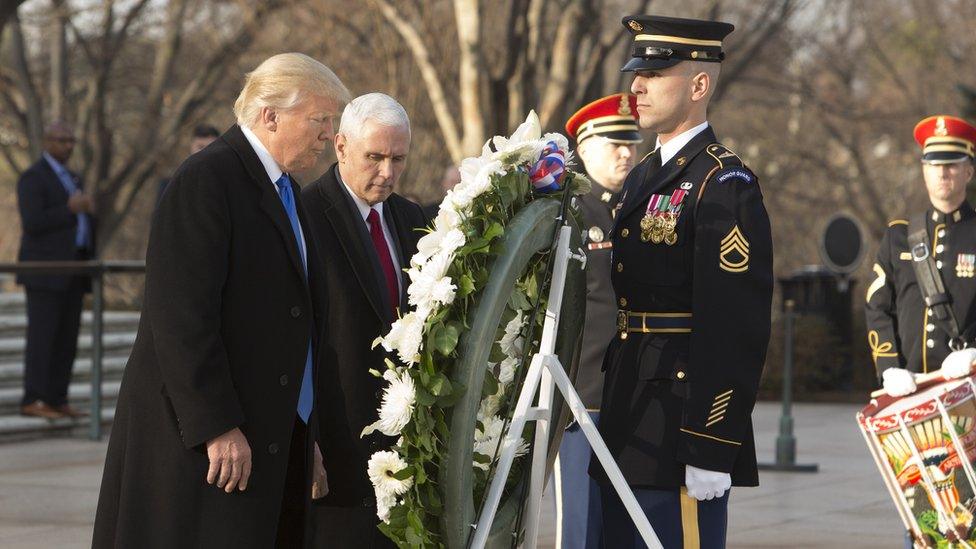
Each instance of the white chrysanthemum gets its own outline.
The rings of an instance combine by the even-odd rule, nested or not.
[[[525,321],[524,313],[520,310],[508,323],[505,328],[505,332],[499,342],[500,349],[506,356],[513,357],[517,357],[521,356],[523,343],[523,339],[520,335]]]
[[[370,458],[367,465],[367,473],[377,495],[382,496],[398,496],[407,492],[413,486],[413,476],[403,480],[396,479],[395,475],[407,467],[407,462],[394,451],[376,451]]]
[[[480,404],[477,419],[481,421],[497,414],[500,409],[502,401],[504,397],[505,386],[500,383],[498,389],[495,394],[485,397]]]
[[[484,429],[476,429],[473,452],[488,458],[493,462],[500,456],[502,448],[498,445],[502,438],[505,425],[505,421],[496,415],[488,418],[480,420]],[[525,455],[528,451],[528,445],[522,438],[517,441],[516,456],[520,456]],[[473,465],[478,468],[487,471],[491,463],[484,463],[474,460]]]
[[[417,244],[418,251],[411,260],[411,264],[415,267],[421,267],[433,256],[441,254],[450,255],[465,244],[466,240],[464,233],[459,228],[454,228],[440,229],[437,228],[420,239]]]
[[[383,376],[388,383],[384,391],[377,421],[363,429],[361,436],[365,436],[377,430],[388,436],[397,436],[410,421],[414,407],[416,394],[415,384],[411,376],[405,371],[398,372],[387,369]]]
[[[514,379],[516,370],[520,363],[520,359],[512,356],[508,356],[499,364],[499,372],[498,379],[499,383],[505,385],[509,383]]]
[[[461,163],[460,170],[462,178],[461,186],[463,185],[467,194],[477,197],[491,189],[491,177],[494,175],[501,175],[505,173],[504,167],[500,160],[484,158],[468,158]]]
[[[388,524],[389,522],[391,509],[398,504],[398,503],[394,495],[388,494],[381,494],[377,493],[376,497],[377,507],[377,517],[383,522]]]
[[[381,342],[385,350],[389,352],[396,351],[401,361],[407,364],[418,363],[419,355],[423,338],[423,331],[426,320],[432,310],[418,307],[416,311],[411,312],[395,321],[387,335],[383,338]]]
[[[439,253],[433,257],[419,269],[415,268],[408,269],[407,273],[411,280],[407,290],[409,303],[419,309],[432,309],[438,305],[447,305],[453,302],[457,288],[453,281],[446,273],[453,257],[447,254]]]
[[[462,220],[460,213],[453,203],[447,201],[447,197],[443,200],[434,221],[434,225],[437,230],[443,230],[445,231],[460,227]]]

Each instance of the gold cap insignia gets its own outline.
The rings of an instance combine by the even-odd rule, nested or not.
[[[936,123],[936,127],[934,133],[938,136],[944,136],[948,135],[948,131],[946,125],[944,117],[938,116]]]
[[[620,102],[618,108],[618,114],[624,116],[628,116],[632,115],[629,102],[629,98],[627,94],[621,94],[620,98]]]
[[[634,20],[632,20],[628,22],[628,26],[633,30],[636,32],[640,32],[643,30],[643,26],[638,22]]]

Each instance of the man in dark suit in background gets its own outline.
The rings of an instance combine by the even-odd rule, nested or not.
[[[373,93],[356,98],[345,108],[334,144],[338,160],[322,177],[305,188],[302,193],[313,234],[321,254],[328,290],[329,311],[323,347],[319,359],[320,376],[317,397],[323,454],[331,492],[316,507],[316,548],[369,548],[394,546],[376,527],[378,520],[373,490],[365,471],[370,454],[388,448],[394,441],[377,432],[360,438],[363,428],[376,420],[382,381],[369,373],[369,369],[384,370],[384,349],[370,345],[376,337],[387,332],[394,318],[407,307],[406,288],[409,281],[403,270],[410,261],[427,220],[420,206],[392,192],[405,167],[411,137],[408,115],[394,99],[383,94]]]
[[[202,150],[220,136],[220,132],[214,127],[208,124],[201,124],[194,127],[191,137],[189,155],[193,155]],[[170,177],[165,177],[159,181],[157,196],[157,207],[167,186],[171,179]]]
[[[93,199],[84,191],[80,178],[65,167],[72,154],[76,141],[72,127],[63,121],[54,121],[46,127],[44,133],[44,151],[40,159],[21,175],[17,188],[22,234],[18,261],[70,261],[91,259],[94,255]],[[18,275],[17,282],[25,286],[28,320],[23,397],[21,407],[21,414],[49,419],[78,416],[82,414],[67,404],[67,393],[76,354],[83,295],[90,290],[90,280],[82,276],[36,275]]]
[[[306,55],[290,53],[270,57],[248,75],[234,108],[238,122],[209,147],[188,159],[177,171],[155,214],[148,245],[145,298],[137,339],[125,371],[109,444],[94,528],[93,547],[304,547],[309,543],[311,499],[325,490],[325,474],[315,444],[314,359],[325,320],[326,297],[320,263],[292,174],[312,167],[333,136],[333,120],[349,94],[332,70]]]

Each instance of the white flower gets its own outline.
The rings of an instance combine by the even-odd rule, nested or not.
[[[505,425],[505,421],[496,415],[488,418],[480,420],[484,429],[476,429],[474,444],[474,452],[488,458],[493,462],[500,456],[502,448],[499,446],[499,442],[502,438]],[[528,445],[523,439],[519,439],[517,443],[516,452],[516,457],[524,455],[528,452]],[[473,465],[478,468],[487,471],[491,463],[484,463],[474,460]]]
[[[380,520],[385,523],[389,523],[391,509],[398,504],[398,503],[394,495],[388,494],[381,494],[377,493],[376,497],[377,507],[377,515]]]
[[[370,458],[367,465],[367,472],[377,496],[398,496],[404,494],[412,487],[413,481],[412,477],[402,480],[395,479],[395,475],[407,467],[407,462],[394,451],[376,451]]]
[[[421,238],[417,244],[418,252],[412,257],[411,264],[417,267],[421,266],[425,263],[432,257],[438,254],[443,254],[450,255],[465,244],[466,240],[464,233],[459,228],[435,228],[435,229]]]
[[[480,404],[477,419],[481,421],[497,414],[501,406],[505,388],[504,385],[500,384],[496,393],[484,398]]]
[[[405,371],[398,372],[388,369],[383,376],[389,383],[384,391],[377,421],[363,429],[361,436],[365,436],[377,430],[388,436],[397,436],[410,421],[415,403],[416,392],[414,382],[411,376]]]
[[[440,208],[434,222],[435,229],[447,231],[459,227],[462,221],[460,213],[452,202],[447,202],[447,196],[441,204]]]
[[[391,326],[389,333],[382,339],[381,343],[387,352],[396,351],[401,361],[407,365],[419,362],[419,354],[423,338],[423,331],[426,320],[432,310],[418,307],[416,311],[411,312],[395,321]]]
[[[513,356],[507,356],[500,364],[498,379],[499,383],[505,385],[509,383],[514,379],[516,370],[520,363],[520,359]]]
[[[520,335],[525,319],[522,311],[519,311],[509,322],[505,328],[505,333],[499,341],[500,350],[507,356],[512,357],[517,357],[521,356],[523,343],[523,339]]]
[[[462,178],[461,183],[466,193],[474,197],[477,197],[491,189],[491,177],[496,174],[500,175],[505,173],[504,167],[501,161],[496,159],[480,158],[468,158],[463,161],[460,167]]]
[[[532,149],[532,142],[540,139],[541,135],[541,123],[535,111],[531,110],[526,119],[513,133],[509,138],[500,136],[496,136],[491,140],[499,157],[507,157],[513,154],[518,154],[520,158],[525,152]]]
[[[452,279],[445,275],[453,258],[451,254],[438,253],[420,268],[414,268],[408,269],[407,273],[411,280],[407,290],[409,303],[419,309],[432,309],[438,305],[447,305],[453,302],[457,288]]]

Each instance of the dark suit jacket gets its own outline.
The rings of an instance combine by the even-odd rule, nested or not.
[[[306,235],[309,271],[307,278],[293,230],[274,185],[239,127],[234,126],[206,149],[186,160],[176,173],[153,219],[148,248],[145,298],[137,338],[123,378],[106,461],[94,531],[94,547],[270,547],[274,545],[301,382],[309,344],[319,351],[315,336],[325,317],[327,303],[317,253],[298,199],[300,221]],[[229,495],[205,482],[208,465],[205,442],[235,427],[241,428],[252,450],[253,471],[246,491]],[[314,412],[308,430],[315,433]]]
[[[385,354],[381,346],[371,350],[373,339],[387,332],[393,319],[383,276],[367,227],[347,190],[338,179],[335,164],[324,175],[303,190],[303,201],[322,260],[330,302],[327,332],[323,334],[323,351],[319,356],[320,379],[317,392],[321,429],[320,442],[328,475],[330,492],[322,504],[334,506],[375,506],[374,494],[366,473],[367,461],[373,452],[387,447],[394,441],[378,433],[360,439],[362,429],[376,420],[383,382],[369,373],[370,368],[383,371]],[[422,233],[416,229],[426,227],[427,221],[420,206],[394,193],[384,203],[384,217],[393,236],[401,268],[407,267]],[[402,278],[400,304],[405,307],[407,301],[405,290],[409,280],[404,272]]]
[[[17,191],[22,231],[18,261],[70,261],[79,259],[76,243],[78,218],[68,207],[69,196],[55,172],[43,156],[25,171],[18,180]],[[33,289],[65,290],[73,277],[52,275],[17,275],[17,282]],[[90,241],[94,242],[94,220],[89,216],[89,225],[92,233]],[[76,174],[71,173],[79,189],[83,188],[82,182]],[[92,258],[92,250],[84,250],[81,259]]]

